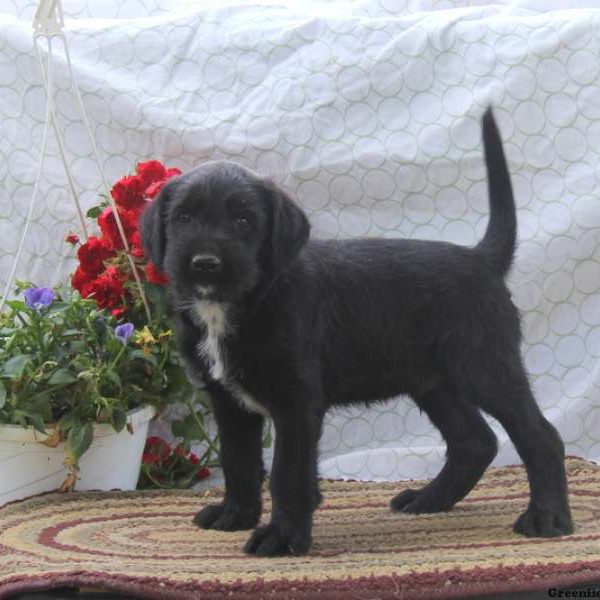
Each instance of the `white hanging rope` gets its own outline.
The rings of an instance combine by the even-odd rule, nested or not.
[[[49,126],[51,115],[51,95],[47,95],[45,117],[40,154],[36,178],[33,193],[31,197],[25,223],[23,227],[19,244],[0,304],[0,312],[4,309],[5,304],[9,294],[24,247],[33,213],[34,205],[34,201],[37,194],[42,174],[48,139]],[[51,38],[48,38],[48,85],[51,90],[52,84],[52,49]]]
[[[70,78],[79,106],[97,166],[101,176],[106,196],[112,209],[119,234],[123,242],[125,252],[141,297],[147,319],[150,323],[151,314],[140,276],[130,251],[129,245],[116,204],[111,194],[100,159],[97,147],[73,70],[67,42],[62,29],[64,24],[61,0],[40,0],[34,19],[34,47],[40,66],[43,84],[46,94],[46,112],[40,160],[35,184],[19,246],[0,304],[0,311],[4,308],[23,250],[33,212],[34,203],[39,187],[47,145],[48,127],[51,123],[56,136],[59,152],[68,180],[84,237],[88,240],[88,235],[84,217],[64,151],[64,144],[53,106],[53,71],[52,38],[59,37],[63,42]],[[47,78],[38,44],[39,37],[46,38],[48,45]]]
[[[138,271],[130,251],[129,245],[116,204],[110,191],[103,168],[101,164],[95,139],[92,133],[89,121],[84,107],[82,98],[72,67],[69,50],[65,39],[65,51],[69,70],[76,95],[89,139],[92,146],[93,153],[101,176],[106,195],[112,208],[115,219],[120,236],[123,242],[125,251],[135,279],[145,309],[147,320],[151,322],[151,313]]]
[[[58,124],[54,108],[53,95],[53,90],[48,84],[44,70],[41,55],[38,44],[38,36],[34,36],[34,46],[41,72],[43,83],[47,98],[50,98],[50,109],[51,121],[58,145],[59,152],[63,163],[77,214],[82,232],[86,241],[89,237],[85,220],[81,206],[71,173],[67,165],[67,163],[62,136]],[[64,48],[67,49],[66,41],[63,35],[57,35],[56,37],[62,40]],[[52,38],[48,38],[48,44],[50,47]]]

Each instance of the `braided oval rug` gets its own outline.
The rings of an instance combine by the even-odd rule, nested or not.
[[[19,592],[62,586],[92,586],[132,594],[140,598],[184,600],[222,598],[328,598],[373,600],[387,598],[454,598],[462,595],[537,589],[600,581],[600,466],[575,458],[566,459],[576,531],[572,536],[556,539],[527,539],[512,533],[512,523],[527,504],[528,496],[524,469],[515,466],[491,469],[474,491],[449,513],[417,516],[392,513],[388,508],[389,499],[402,488],[415,487],[415,482],[385,483],[322,481],[324,502],[315,515],[313,550],[309,556],[268,559],[246,556],[240,551],[249,532],[230,533],[198,530],[190,521],[201,505],[220,499],[222,491],[92,492],[43,495],[0,508],[0,599]],[[270,506],[268,496],[265,500],[266,514]]]

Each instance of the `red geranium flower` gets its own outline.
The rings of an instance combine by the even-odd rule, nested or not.
[[[196,454],[192,452],[191,451],[188,457],[191,463],[195,465],[196,464],[198,464],[199,460]]]
[[[169,444],[163,439],[157,436],[152,436],[147,438],[144,451],[147,453],[151,453],[154,452],[158,453],[163,461],[167,460],[171,452]]]
[[[127,317],[130,303],[139,300],[138,295],[133,287],[129,287],[128,282],[134,275],[121,252],[127,247],[139,268],[144,270],[144,279],[154,285],[167,285],[168,281],[166,275],[146,258],[139,229],[139,219],[146,207],[170,178],[181,175],[180,168],[166,168],[160,161],[152,160],[137,164],[135,174],[126,176],[117,181],[112,188],[111,193],[116,205],[104,207],[97,219],[100,232],[97,237],[92,237],[82,244],[76,234],[70,231],[65,240],[74,245],[80,243],[77,253],[79,264],[71,279],[72,286],[79,291],[82,297],[95,299],[98,307],[108,309],[118,320]],[[124,239],[120,236],[115,210],[123,227]]]
[[[125,277],[113,266],[109,266],[104,273],[91,282],[88,295],[92,295],[99,307],[112,309],[121,307],[125,293],[124,287]]]
[[[101,273],[104,269],[104,261],[114,255],[108,244],[103,240],[93,236],[78,248],[77,254],[81,267],[89,276],[94,277]]]
[[[145,464],[157,464],[160,460],[160,456],[156,454],[152,454],[144,453],[142,456],[142,462]]]
[[[80,240],[78,236],[74,233],[73,232],[69,232],[65,239],[66,242],[72,245],[75,245],[80,242]]]
[[[165,184],[167,180],[159,180],[161,181],[154,182],[148,186],[145,193],[147,197],[152,199],[158,195]]]
[[[98,222],[100,229],[107,244],[112,249],[119,250],[124,249],[124,244],[120,235],[112,207],[106,207],[98,218]],[[138,230],[138,222],[139,214],[132,210],[119,209],[119,214],[127,240],[129,241],[134,232]]]
[[[182,171],[180,169],[176,168],[167,168],[166,171],[165,179],[169,179],[175,176],[181,175]]]
[[[79,292],[82,298],[85,298],[91,293],[90,288],[93,279],[94,278],[84,271],[80,265],[70,279],[73,287]]]
[[[143,178],[139,176],[125,176],[116,183],[111,190],[111,194],[115,201],[118,207],[131,210],[141,207],[144,202],[144,194],[147,184]]]
[[[164,177],[161,179],[153,181],[147,188],[145,193],[148,198],[153,198],[157,196],[169,179],[170,179],[181,174],[181,170],[177,168],[170,168],[166,169]]]
[[[198,480],[201,480],[206,478],[210,475],[210,471],[207,467],[203,467],[198,471],[197,476],[196,476]]]
[[[139,230],[135,230],[132,234],[130,238],[131,254],[136,258],[144,258],[144,252],[141,240],[141,236]]]
[[[163,285],[163,286],[168,284],[168,277],[161,271],[151,262],[148,262],[145,268],[145,272],[147,280],[149,283],[157,285]]]
[[[147,162],[137,164],[136,169],[136,173],[143,181],[146,187],[152,183],[164,179],[166,176],[167,172],[163,164],[156,160],[152,160]]]

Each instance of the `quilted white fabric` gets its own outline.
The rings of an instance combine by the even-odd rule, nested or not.
[[[494,105],[500,124],[518,201],[519,251],[509,284],[523,316],[525,359],[539,404],[564,437],[569,453],[600,460],[600,84],[600,13],[595,2],[525,0],[509,3],[451,0],[341,0],[333,2],[130,0],[64,0],[68,37],[77,76],[109,179],[121,177],[139,160],[157,158],[184,170],[206,159],[231,158],[272,177],[290,190],[310,216],[315,237],[375,236],[429,238],[473,245],[486,227],[488,210],[479,121],[485,106]],[[32,190],[42,131],[44,96],[32,50],[31,25],[35,4],[28,0],[0,1],[0,284],[8,274]],[[380,408],[341,410],[327,417],[322,444],[321,475],[389,479],[435,475],[443,460],[444,446],[438,434],[408,399],[399,399]],[[42,285],[64,279],[73,267],[72,252],[62,241],[67,231],[78,227],[54,144],[45,171],[20,274]],[[100,190],[100,181],[67,78],[64,57],[57,46],[56,70],[58,111],[71,167],[86,207]],[[503,430],[496,428],[503,445],[497,463],[519,461]]]

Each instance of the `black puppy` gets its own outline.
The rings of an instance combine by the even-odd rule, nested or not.
[[[483,116],[483,133],[491,210],[490,222],[482,241],[473,249],[447,243],[399,239],[309,240],[309,224],[304,213],[284,192],[247,169],[230,162],[210,162],[169,182],[142,218],[142,240],[151,260],[167,272],[178,322],[178,338],[191,380],[207,387],[212,397],[220,437],[226,492],[224,503],[207,506],[195,516],[195,523],[204,528],[235,530],[255,527],[261,515],[261,436],[264,414],[272,417],[276,433],[274,461],[270,481],[273,506],[270,524],[255,529],[244,550],[263,556],[307,553],[311,544],[312,514],[320,500],[317,478],[317,447],[324,415],[329,406],[375,401],[407,393],[440,430],[447,444],[447,461],[438,476],[421,490],[406,490],[391,500],[392,509],[409,513],[447,511],[469,492],[497,453],[496,438],[478,410],[482,409],[499,420],[513,441],[527,469],[531,493],[529,506],[514,524],[514,531],[530,536],[558,536],[571,533],[573,528],[567,497],[563,444],[555,428],[544,418],[535,401],[521,360],[519,316],[504,282],[514,255],[516,231],[515,205],[500,136],[490,110]]]

